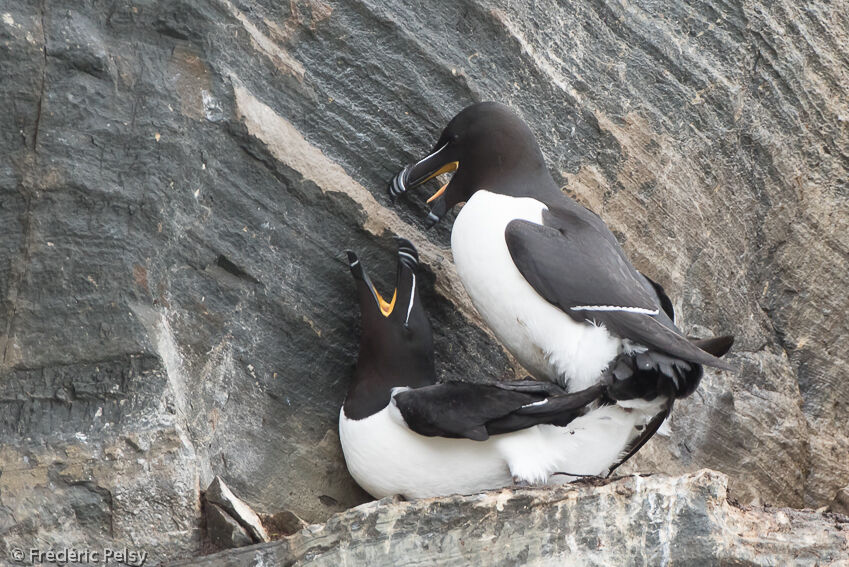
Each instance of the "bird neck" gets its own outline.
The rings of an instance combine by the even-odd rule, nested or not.
[[[435,384],[436,378],[433,356],[392,350],[384,345],[362,344],[356,370],[344,403],[345,415],[351,419],[362,419],[381,411],[390,401],[392,389],[399,387],[417,388]]]
[[[555,201],[564,196],[555,182],[547,168],[543,164],[534,167],[504,172],[496,178],[491,179],[490,183],[484,185],[489,190],[498,193],[520,198],[533,198],[544,203]]]

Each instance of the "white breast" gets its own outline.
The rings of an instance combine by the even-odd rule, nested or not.
[[[373,415],[360,420],[349,419],[342,410],[340,414],[340,438],[347,466],[352,476],[362,488],[377,498],[398,494],[408,498],[417,498],[456,494],[469,494],[512,484],[512,476],[508,466],[491,441],[475,442],[471,440],[421,436],[410,430],[404,423],[396,406],[391,402],[387,407]]]
[[[464,205],[453,225],[451,241],[454,260],[458,273],[475,306],[490,329],[521,364],[539,378],[547,378],[565,385],[571,392],[583,389],[595,383],[601,373],[620,351],[623,341],[610,335],[604,327],[576,322],[559,309],[542,298],[524,278],[513,263],[504,236],[506,226],[511,220],[522,219],[541,224],[544,204],[532,198],[516,198],[480,190]]]
[[[510,485],[517,479],[532,484],[562,483],[574,479],[567,474],[586,475],[604,474],[611,465],[619,459],[626,446],[638,433],[636,426],[644,426],[660,408],[632,411],[616,406],[608,406],[597,409],[563,427],[540,425],[517,432],[493,436],[481,442],[471,440],[420,436],[407,427],[394,403],[369,417],[359,420],[350,419],[340,410],[340,438],[348,469],[359,485],[376,498],[399,494],[410,499],[455,494],[469,494]]]

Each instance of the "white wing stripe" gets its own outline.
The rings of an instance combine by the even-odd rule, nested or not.
[[[623,306],[597,305],[586,305],[584,306],[574,306],[569,309],[576,311],[606,311],[610,312],[614,311],[635,313],[651,315],[659,315],[659,310],[655,309],[653,310],[644,308]]]
[[[544,405],[548,403],[548,398],[541,400],[523,405],[524,406],[521,406],[522,409]]]

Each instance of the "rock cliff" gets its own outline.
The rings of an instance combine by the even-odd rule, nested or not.
[[[290,511],[313,523],[367,500],[345,472],[336,434],[336,416],[355,362],[357,310],[341,250],[352,247],[376,266],[389,261],[394,233],[416,241],[426,265],[424,299],[433,321],[440,377],[487,381],[521,373],[483,328],[452,272],[447,225],[424,232],[422,194],[391,207],[384,186],[397,168],[430,146],[448,118],[472,101],[495,99],[512,105],[537,132],[552,170],[567,192],[600,214],[617,234],[638,268],[667,287],[687,332],[735,333],[740,375],[709,372],[696,395],[677,406],[667,429],[629,463],[629,470],[682,474],[710,466],[729,475],[728,493],[742,504],[821,507],[849,484],[849,382],[846,377],[849,354],[849,102],[849,12],[843,2],[737,1],[714,3],[598,1],[518,3],[472,0],[424,5],[396,1],[146,0],[136,1],[0,0],[0,299],[0,530],[5,548],[114,542],[146,549],[153,560],[194,555],[200,547],[200,492],[217,474],[258,512]]]

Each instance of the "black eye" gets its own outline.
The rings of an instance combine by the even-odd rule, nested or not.
[[[455,133],[451,135],[450,140],[452,142],[456,142],[458,141],[460,137],[459,134]]]

